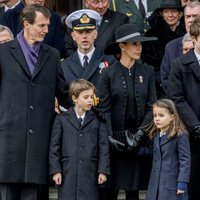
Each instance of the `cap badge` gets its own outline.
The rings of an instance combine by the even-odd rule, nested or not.
[[[80,22],[83,24],[88,24],[90,22],[90,18],[85,14],[84,13],[80,19]]]

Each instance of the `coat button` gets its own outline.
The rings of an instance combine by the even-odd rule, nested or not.
[[[30,128],[28,132],[31,134],[33,134],[33,130],[31,129]]]
[[[35,86],[35,82],[32,82],[31,85],[34,86]]]
[[[82,137],[84,135],[81,133],[78,135]]]
[[[80,160],[79,159],[79,163],[82,163],[84,161]]]
[[[30,110],[34,110],[34,107],[33,106],[29,106]]]

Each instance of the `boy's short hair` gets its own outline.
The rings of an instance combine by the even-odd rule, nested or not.
[[[95,94],[95,90],[96,90],[94,85],[90,82],[84,79],[76,79],[78,80],[74,80],[70,85],[69,90],[69,95],[72,100],[72,96],[75,95],[73,96],[77,97],[81,94],[80,93],[86,90],[88,90],[92,89],[94,92]]]

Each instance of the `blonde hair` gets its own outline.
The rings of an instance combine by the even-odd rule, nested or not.
[[[163,108],[167,109],[170,114],[174,116],[172,121],[169,125],[168,133],[168,137],[174,137],[180,134],[184,133],[188,133],[184,124],[180,118],[175,105],[173,101],[169,99],[159,99],[161,100],[157,100],[153,105],[153,109],[155,107]],[[148,134],[151,139],[153,139],[159,130],[156,126],[152,120],[152,122],[150,126],[149,126],[147,130],[150,133]]]
[[[75,80],[70,84],[69,89],[69,95],[72,100],[72,96],[75,96],[77,98],[80,94],[82,92],[86,90],[88,90],[92,89],[94,92],[95,94],[95,90],[96,90],[94,85],[90,82],[84,79],[79,79]]]

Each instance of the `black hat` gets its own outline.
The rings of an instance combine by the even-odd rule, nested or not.
[[[98,24],[100,23],[101,17],[98,12],[88,9],[82,9],[77,11],[76,11],[72,13],[67,17],[65,21],[67,26],[73,29],[74,30],[78,31],[85,30],[91,30],[96,29]]]
[[[179,0],[163,0],[159,8],[156,9],[156,11],[162,11],[164,9],[176,9],[182,11],[183,9],[182,4],[181,6],[181,1]]]
[[[157,39],[156,37],[148,37],[142,36],[140,32],[137,30],[139,30],[135,25],[131,24],[127,24],[120,26],[116,31],[116,41],[108,46],[106,48],[104,52],[105,54],[109,55],[113,55],[117,53],[120,53],[121,51],[118,44],[120,43],[127,42],[133,42],[131,43],[138,42],[145,42],[154,40],[158,40]]]

